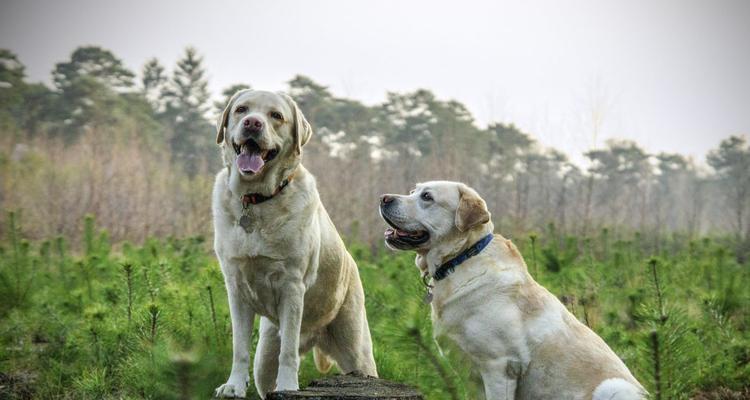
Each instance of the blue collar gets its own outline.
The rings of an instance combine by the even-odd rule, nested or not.
[[[444,263],[438,267],[433,276],[434,281],[439,281],[444,279],[455,271],[455,268],[470,258],[477,255],[483,251],[492,240],[494,235],[490,233],[452,259]]]

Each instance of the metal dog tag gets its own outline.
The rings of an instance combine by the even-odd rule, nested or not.
[[[240,219],[239,220],[239,224],[245,231],[249,233],[250,231],[251,222],[251,218],[250,217],[246,215],[242,215]]]
[[[433,298],[433,294],[432,292],[428,290],[425,295],[423,299],[423,301],[425,304],[429,304],[432,302]]]

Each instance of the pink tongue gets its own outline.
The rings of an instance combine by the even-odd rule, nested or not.
[[[249,172],[256,173],[264,166],[264,161],[259,153],[255,152],[254,153],[242,152],[237,159],[237,164],[238,168],[244,172]]]

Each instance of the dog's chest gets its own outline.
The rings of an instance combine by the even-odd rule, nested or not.
[[[215,221],[215,246],[217,254],[223,260],[222,265],[225,275],[231,277],[232,286],[231,290],[237,290],[256,312],[273,320],[277,320],[278,299],[282,297],[282,291],[285,284],[293,280],[300,280],[309,266],[302,261],[308,259],[305,255],[309,248],[296,246],[295,243],[304,242],[314,229],[309,224],[305,225],[289,214],[282,219],[269,216],[282,214],[276,210],[270,211],[259,207],[243,213],[241,208],[228,207]],[[250,219],[246,226],[241,225],[239,219],[243,214]]]
[[[224,247],[227,254],[232,258],[246,258],[269,257],[273,258],[283,256],[275,249],[278,245],[276,240],[273,240],[272,233],[258,224],[251,225],[250,229],[246,229],[235,222],[229,229],[227,233],[227,240]]]
[[[243,293],[243,297],[248,301],[252,309],[257,313],[271,319],[273,321],[278,321],[278,300],[283,293],[283,284],[290,278],[285,274],[286,270],[283,262],[275,261],[261,257],[249,259],[245,262],[238,265],[241,271],[238,277],[238,289]]]
[[[276,321],[276,306],[280,297],[278,293],[286,282],[295,277],[289,275],[290,271],[294,271],[297,264],[293,258],[293,252],[288,249],[284,250],[283,240],[275,236],[271,231],[258,227],[248,232],[240,226],[235,225],[225,232],[226,235],[219,248],[220,257],[231,260],[226,266],[228,274],[233,277],[235,289],[241,292],[243,297],[256,312]]]
[[[243,212],[241,208],[225,214],[221,221],[223,226],[216,233],[223,253],[231,258],[248,258],[267,257],[273,259],[281,259],[286,258],[291,254],[289,246],[302,231],[298,230],[294,232],[290,230],[290,226],[296,225],[289,220],[282,221],[277,218],[264,217],[261,213],[253,210]]]
[[[520,319],[517,307],[505,296],[492,291],[492,285],[476,284],[458,289],[441,291],[437,288],[432,306],[432,319],[435,336],[446,337],[458,344],[464,351],[477,360],[482,359],[491,352],[487,347],[495,343],[504,342],[503,346],[518,348],[519,344],[512,338],[521,336],[518,330],[520,326]]]

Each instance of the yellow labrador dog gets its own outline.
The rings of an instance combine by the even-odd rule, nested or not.
[[[432,278],[431,300],[433,325],[436,336],[446,336],[457,344],[475,364],[482,378],[487,399],[581,399],[610,400],[643,399],[645,391],[624,364],[599,336],[577,320],[555,297],[532,279],[519,252],[511,242],[496,234],[485,203],[474,190],[461,183],[441,181],[418,184],[410,195],[385,195],[381,197],[380,214],[390,227],[385,233],[386,245],[393,249],[417,251],[416,263],[424,275]]]
[[[249,348],[255,314],[260,315],[260,336],[254,359],[254,379],[259,395],[263,397],[272,390],[297,390],[300,355],[313,348],[316,366],[323,372],[331,368],[331,357],[345,373],[357,370],[372,376],[377,376],[364,302],[363,290],[356,265],[343,243],[320,200],[314,177],[301,164],[302,147],[311,137],[312,129],[296,104],[288,95],[243,89],[232,97],[217,124],[217,142],[221,148],[225,168],[216,177],[212,199],[215,240],[214,245],[225,280],[231,314],[233,341],[233,365],[227,382],[216,389],[216,397],[245,397],[249,376]]]

